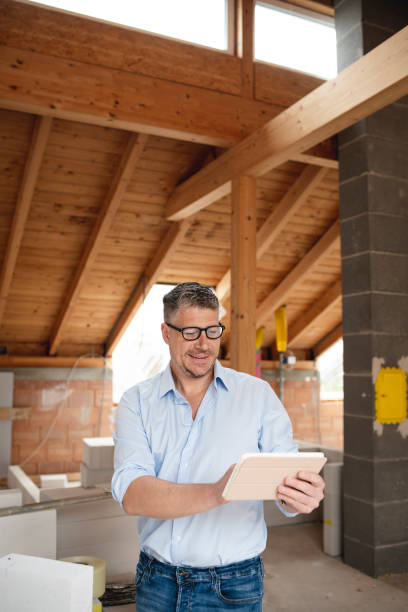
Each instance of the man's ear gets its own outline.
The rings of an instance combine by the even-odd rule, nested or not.
[[[167,325],[164,323],[161,324],[161,328],[162,336],[164,341],[168,346],[169,342],[169,334]]]

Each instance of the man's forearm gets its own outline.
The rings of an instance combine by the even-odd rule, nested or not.
[[[223,488],[222,482],[211,484],[178,484],[151,476],[142,476],[130,484],[123,498],[123,507],[126,513],[130,515],[146,516],[151,518],[164,519],[171,519],[195,514],[208,510],[225,503],[221,495]]]

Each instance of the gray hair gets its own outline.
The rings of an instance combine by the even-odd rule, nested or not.
[[[180,307],[191,307],[206,308],[219,311],[220,304],[217,297],[214,292],[210,287],[194,282],[185,282],[177,285],[168,293],[163,297],[164,313],[164,321],[170,321],[173,315],[177,312]]]

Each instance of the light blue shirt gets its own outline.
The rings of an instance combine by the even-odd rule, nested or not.
[[[214,370],[214,377],[193,420],[191,407],[175,387],[170,366],[154,377],[134,386],[123,395],[118,408],[115,437],[115,470],[112,481],[112,496],[122,504],[123,497],[131,482],[141,476],[149,475],[177,483],[213,483],[219,480],[230,466],[238,461],[244,452],[297,452],[297,446],[293,443],[291,422],[282,404],[266,381],[223,367],[217,360]],[[219,566],[251,558],[259,554],[265,549],[267,533],[263,512],[263,501],[234,501],[204,512],[172,520],[162,520],[145,517],[138,517],[140,546],[145,552],[166,563],[199,567]]]

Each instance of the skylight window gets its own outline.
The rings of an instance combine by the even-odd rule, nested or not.
[[[68,11],[72,13],[77,13],[110,22],[131,27],[214,48],[224,50],[228,48],[227,6],[228,0],[102,0],[43,0],[35,4],[43,4]]]
[[[337,74],[336,41],[335,27],[332,18],[321,16],[315,16],[307,11],[297,10],[288,10],[285,4],[273,1],[269,4],[257,2],[255,9],[255,59],[284,66],[296,70],[312,74],[325,79],[334,78]]]

